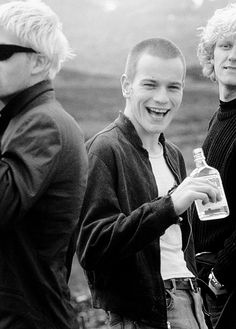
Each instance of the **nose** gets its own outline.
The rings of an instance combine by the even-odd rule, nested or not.
[[[231,50],[229,56],[229,60],[234,61],[232,60],[236,60],[236,45],[235,43]]]
[[[169,99],[168,92],[165,86],[161,86],[155,90],[153,97],[154,101],[159,103],[161,104],[165,104],[169,102]]]

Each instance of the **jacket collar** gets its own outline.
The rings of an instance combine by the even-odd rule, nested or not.
[[[1,110],[0,115],[0,136],[2,135],[11,119],[19,113],[25,109],[30,109],[35,106],[35,101],[37,98],[37,105],[41,104],[41,102],[45,102],[45,98],[49,99],[55,96],[54,90],[52,86],[52,82],[48,80],[44,80],[24,90],[18,94]],[[44,94],[49,91],[52,91],[52,94]]]
[[[134,126],[130,120],[123,112],[119,112],[119,117],[115,120],[115,124],[121,129],[123,133],[126,137],[135,147],[140,149],[141,148],[144,152],[148,154],[147,150],[143,147],[143,145],[142,141],[137,133],[137,132]],[[163,146],[165,152],[165,138],[163,134],[161,132],[159,140]]]

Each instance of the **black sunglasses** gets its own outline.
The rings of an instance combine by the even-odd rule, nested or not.
[[[9,44],[0,44],[0,61],[3,61],[8,59],[16,53],[37,53],[36,51],[31,48],[21,46],[17,45]]]

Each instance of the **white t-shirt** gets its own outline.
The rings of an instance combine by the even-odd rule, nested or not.
[[[188,277],[192,277],[194,276],[188,269],[184,258],[184,254],[182,248],[182,235],[181,230],[179,224],[172,224],[165,232],[160,238],[161,258],[161,273],[163,280],[173,278]],[[160,143],[160,153],[156,155],[149,154],[149,158],[158,189],[158,195],[163,196],[167,194],[170,189],[174,186],[175,180],[173,175],[168,167],[163,154],[163,149]]]

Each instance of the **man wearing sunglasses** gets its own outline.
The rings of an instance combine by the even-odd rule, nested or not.
[[[15,1],[0,5],[0,100],[2,104],[0,115],[0,249],[0,329],[7,329],[60,329],[74,329],[79,327],[70,302],[68,283],[76,241],[76,226],[86,185],[87,173],[87,158],[82,134],[78,125],[56,100],[52,82],[64,61],[71,57],[71,51],[56,14],[42,2],[28,1]]]

